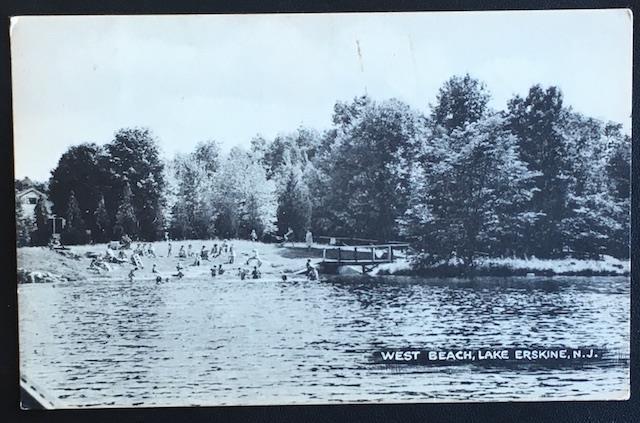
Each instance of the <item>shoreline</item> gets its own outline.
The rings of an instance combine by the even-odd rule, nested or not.
[[[315,265],[322,260],[322,245],[316,244],[309,250],[302,242],[285,247],[279,245],[243,240],[229,240],[236,252],[236,258],[233,264],[228,264],[228,254],[202,262],[197,266],[190,265],[194,258],[181,259],[175,256],[180,247],[191,244],[194,252],[199,252],[202,246],[208,249],[220,241],[187,240],[183,241],[172,241],[172,256],[167,256],[168,243],[163,241],[152,243],[157,257],[142,256],[144,267],[135,271],[134,279],[154,279],[158,276],[175,280],[178,262],[183,268],[184,278],[204,277],[211,278],[240,279],[238,272],[240,268],[250,268],[254,265],[246,262],[256,250],[262,262],[260,267],[261,279],[280,279],[285,273],[289,279],[300,279],[299,272],[305,268],[308,259]],[[365,276],[357,267],[345,266],[338,276],[388,277],[397,276],[451,278],[470,277],[532,277],[572,276],[581,277],[630,276],[630,261],[605,256],[600,260],[575,259],[571,258],[550,260],[546,259],[488,258],[479,261],[476,267],[468,269],[456,264],[448,264],[419,269],[413,269],[408,260],[399,260],[393,263],[382,264]],[[113,279],[127,279],[129,271],[136,267],[128,261],[122,264],[108,263],[111,270],[98,274],[88,268],[93,254],[105,254],[108,244],[69,246],[65,252],[58,252],[45,247],[22,247],[17,249],[18,283]],[[209,268],[222,265],[226,275],[211,276]],[[157,274],[150,271],[155,263]]]

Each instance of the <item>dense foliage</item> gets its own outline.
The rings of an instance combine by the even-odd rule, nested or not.
[[[117,239],[124,233],[141,240],[156,240],[162,238],[164,231],[163,211],[165,206],[165,195],[164,164],[160,158],[157,142],[148,129],[133,128],[120,130],[116,132],[112,141],[103,146],[92,143],[87,143],[70,147],[61,157],[49,180],[49,198],[52,203],[52,212],[56,215],[67,219],[71,210],[74,217],[73,230],[69,229],[61,236],[73,243],[88,241],[87,236],[94,242],[102,242],[112,239]],[[76,219],[75,207],[70,208],[71,197],[76,204],[79,212]]]
[[[489,108],[491,95],[483,83],[466,74],[446,81],[426,114],[396,99],[375,101],[366,95],[335,104],[331,127],[319,132],[302,127],[269,140],[258,135],[251,142],[249,151],[236,147],[224,155],[216,141],[200,142],[192,152],[162,163],[155,140],[147,129],[122,129],[108,145],[84,144],[68,148],[48,182],[54,212],[73,221],[73,230],[90,229],[93,241],[102,242],[125,233],[144,240],[158,239],[166,229],[173,238],[249,237],[253,230],[259,235],[281,235],[291,230],[295,239],[303,239],[307,229],[318,235],[358,237],[382,241],[407,240],[420,252],[417,265],[429,265],[453,259],[470,267],[480,255],[552,258],[566,256],[629,256],[631,141],[619,124],[586,117],[567,106],[558,87],[533,86],[525,97],[514,96],[503,111]],[[36,233],[30,242],[40,242]]]

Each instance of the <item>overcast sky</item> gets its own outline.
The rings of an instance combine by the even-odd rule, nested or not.
[[[622,10],[599,11],[491,12],[218,16],[22,17],[13,22],[11,33],[16,176],[45,181],[68,146],[85,142],[108,143],[119,127],[148,126],[159,139],[164,157],[191,150],[198,141],[216,139],[227,149],[235,145],[245,145],[258,133],[268,138],[304,125],[322,130],[329,127],[333,103],[366,93],[377,100],[395,97],[426,113],[440,86],[452,75],[468,73],[484,81],[493,95],[492,107],[502,109],[513,94],[525,95],[532,84],[557,85],[564,91],[565,103],[592,117],[620,122],[630,131],[632,63],[632,22],[630,13]]]

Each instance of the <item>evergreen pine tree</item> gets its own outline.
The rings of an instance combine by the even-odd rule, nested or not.
[[[82,213],[75,195],[74,191],[72,190],[69,195],[65,217],[66,220],[65,227],[61,234],[61,239],[64,244],[74,245],[75,244],[82,244],[88,242],[89,238],[86,231],[85,223],[82,217]]]
[[[109,235],[111,231],[109,218],[105,203],[104,196],[100,193],[98,204],[94,213],[95,227],[94,232],[93,230],[92,235],[94,242],[105,242],[109,240]]]
[[[128,182],[125,182],[123,189],[121,198],[116,215],[116,222],[114,226],[114,234],[118,239],[124,235],[127,235],[133,239],[137,239],[139,234],[138,222],[136,216],[132,202],[132,194],[130,186]]]
[[[302,175],[299,169],[292,167],[289,172],[284,188],[279,198],[279,203],[277,213],[278,218],[277,223],[279,232],[284,233],[290,228],[293,230],[295,239],[303,239],[306,231],[310,227],[311,209],[311,204],[308,189],[302,179]]]
[[[38,246],[47,245],[49,241],[50,235],[49,220],[48,222],[49,214],[44,200],[41,196],[37,202],[34,210],[35,220],[35,230],[32,235],[32,244]]]

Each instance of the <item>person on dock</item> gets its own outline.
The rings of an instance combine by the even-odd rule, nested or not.
[[[236,254],[234,250],[233,245],[230,245],[229,250],[229,260],[228,262],[229,264],[233,264],[235,260]]]
[[[184,245],[181,245],[181,246],[178,253],[178,257],[181,258],[186,258],[187,256],[186,252],[185,251]]]
[[[260,279],[261,275],[261,274],[257,267],[255,265],[252,272],[252,279]]]
[[[172,245],[169,241],[168,246],[168,248],[167,257],[171,257],[172,249]]]
[[[311,231],[309,230],[307,230],[305,236],[305,240],[307,247],[308,250],[310,250],[312,246],[313,242],[313,236]]]
[[[256,242],[258,238],[257,234],[255,230],[256,229],[252,229],[250,236],[252,242]]]

